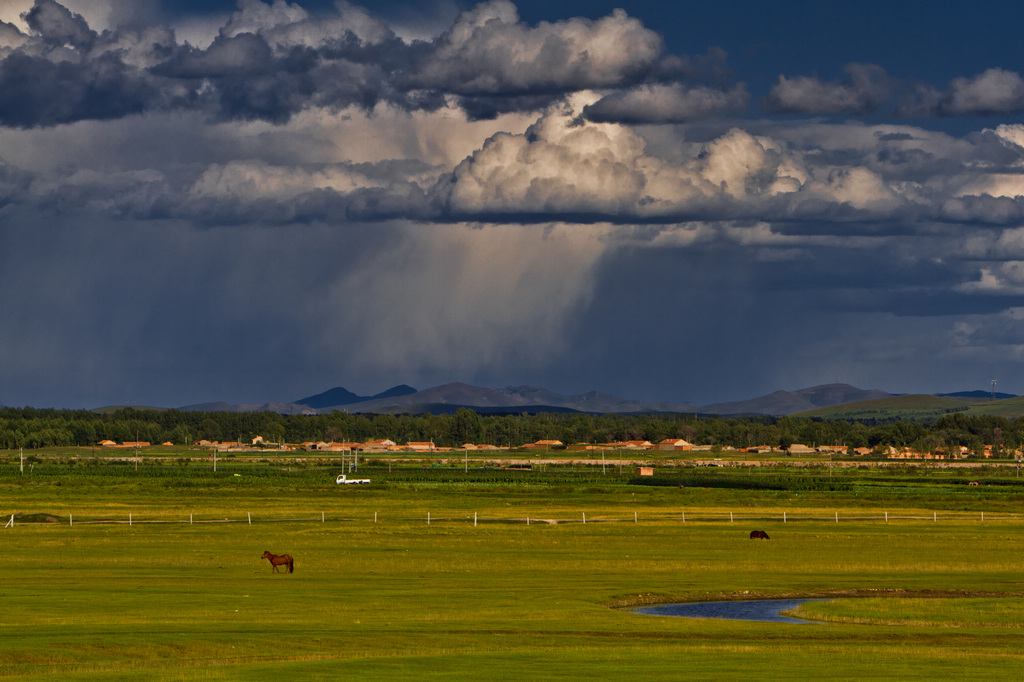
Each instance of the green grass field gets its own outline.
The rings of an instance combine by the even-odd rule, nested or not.
[[[842,490],[796,484],[766,490],[739,487],[746,472],[714,472],[720,486],[640,486],[627,477],[560,471],[495,481],[480,473],[459,483],[452,472],[371,474],[371,487],[335,486],[332,472],[273,465],[213,473],[188,467],[73,467],[41,463],[27,476],[10,463],[0,466],[0,524],[16,513],[21,520],[0,532],[4,579],[0,583],[0,676],[34,679],[422,679],[885,679],[1017,679],[1024,673],[1024,523],[1019,490],[1007,474],[992,474],[991,485],[971,489],[930,472],[905,471],[890,481],[869,472],[848,472]],[[629,611],[638,604],[770,596],[826,596],[830,600],[805,604],[797,614],[820,622],[799,625],[645,616]],[[295,574],[273,574],[262,551],[294,555]],[[773,537],[769,542],[748,540],[754,520]],[[884,523],[876,515],[883,507],[894,517],[911,517]],[[29,524],[47,515],[57,522]],[[827,520],[838,509],[841,523]]]

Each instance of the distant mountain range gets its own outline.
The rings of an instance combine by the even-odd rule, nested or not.
[[[540,387],[520,386],[492,389],[473,386],[463,383],[451,383],[419,391],[407,385],[400,385],[371,396],[361,396],[341,387],[336,387],[315,395],[289,402],[272,402],[259,405],[234,405],[226,403],[208,403],[186,406],[179,409],[198,411],[272,411],[284,414],[318,414],[336,410],[354,413],[375,414],[419,413],[448,414],[468,407],[479,413],[578,412],[597,414],[664,413],[691,413],[727,416],[783,416],[836,405],[890,398],[896,395],[881,390],[864,390],[845,384],[830,384],[793,391],[779,391],[749,400],[699,406],[692,403],[652,403],[632,400],[593,391],[577,395],[565,396]],[[982,390],[943,395],[967,401],[990,400],[993,395]],[[1013,397],[999,392],[997,399]]]
[[[341,387],[337,387],[316,395],[294,401],[295,403],[317,409],[322,409],[353,404],[399,397],[417,393],[416,389],[404,384],[372,396],[359,396]]]
[[[451,414],[461,408],[468,408],[480,413],[498,414],[552,412],[577,412],[593,414],[641,414],[674,413],[727,416],[781,416],[797,414],[825,418],[865,410],[876,418],[897,408],[895,418],[907,411],[964,411],[972,404],[971,412],[992,413],[1004,410],[1012,417],[1019,412],[1024,416],[1024,404],[1013,394],[978,390],[939,394],[931,397],[947,401],[941,404],[921,403],[923,397],[889,393],[879,390],[864,390],[845,384],[829,384],[792,391],[779,391],[749,400],[698,405],[691,403],[643,402],[592,391],[577,395],[565,396],[543,388],[524,386],[489,389],[456,382],[419,391],[404,384],[370,396],[360,396],[340,386],[294,401],[256,404],[234,404],[223,402],[199,403],[176,408],[185,411],[224,412],[246,412],[269,411],[285,414],[312,414],[328,413],[335,410],[363,414]],[[98,412],[113,412],[126,406],[108,406],[94,410]],[[134,409],[159,410],[168,408],[140,407]],[[1013,404],[995,404],[991,401],[1008,401]],[[850,408],[828,409],[846,405]]]
[[[343,409],[350,412],[373,413],[415,412],[450,413],[466,406],[480,412],[514,412],[573,411],[593,413],[662,412],[690,412],[695,407],[691,404],[647,403],[625,399],[592,391],[581,395],[564,396],[542,388],[523,386],[494,389],[477,387],[462,383],[451,383],[417,392],[373,398],[363,401],[334,405],[329,409]]]

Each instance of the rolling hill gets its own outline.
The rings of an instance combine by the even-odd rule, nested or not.
[[[746,401],[712,404],[700,408],[701,413],[723,415],[759,415],[782,416],[840,404],[889,398],[892,394],[878,390],[862,390],[846,384],[828,384],[791,392],[777,391],[771,394]]]
[[[961,412],[971,416],[990,415],[1014,419],[1024,416],[1024,398],[1014,397],[993,401],[980,401],[974,397],[949,397],[930,395],[901,395],[886,398],[838,404],[795,413],[791,416],[814,418],[826,420],[847,420],[908,421],[927,422],[938,418],[945,414]]]

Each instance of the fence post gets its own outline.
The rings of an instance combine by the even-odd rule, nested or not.
[[[430,525],[430,513],[428,510],[427,519],[427,524]]]
[[[682,523],[685,524],[685,511],[681,512],[682,516]]]
[[[933,511],[933,522],[937,522],[937,511]]]
[[[69,526],[73,526],[73,514],[69,513]]]
[[[885,515],[885,522],[888,523],[888,513],[886,510]]]
[[[132,525],[132,515],[130,512],[129,517],[129,522],[130,528]]]
[[[981,521],[984,522],[984,511],[982,511],[981,514]]]
[[[374,522],[376,525],[377,521],[377,513],[375,510],[374,517]]]
[[[634,515],[634,523],[637,523],[637,513],[635,510]]]
[[[787,523],[787,518],[785,510],[784,513],[784,523]]]
[[[251,512],[247,512],[248,522],[249,525],[251,525]]]
[[[583,524],[585,525],[586,523],[586,519],[585,512],[582,513]]]
[[[322,523],[326,522],[325,521],[325,514],[322,510]]]
[[[474,512],[474,527],[477,527],[477,512]]]
[[[193,515],[194,514],[190,513],[190,525],[194,524],[193,523]]]
[[[12,527],[13,527],[14,523],[14,516],[12,513],[10,520],[5,526],[5,528]]]
[[[838,511],[836,511],[835,514],[835,520],[837,524],[839,522],[838,515]]]
[[[734,522],[733,517],[733,512],[730,512],[730,523],[732,523]]]

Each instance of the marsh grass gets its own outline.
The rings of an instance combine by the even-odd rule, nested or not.
[[[1017,629],[1024,628],[1024,598],[1002,597],[968,597],[956,598],[945,596],[941,598],[868,598],[852,600],[835,600],[828,602],[808,602],[795,611],[802,617],[833,623],[857,623],[879,625],[917,626],[951,628],[1004,628]]]

